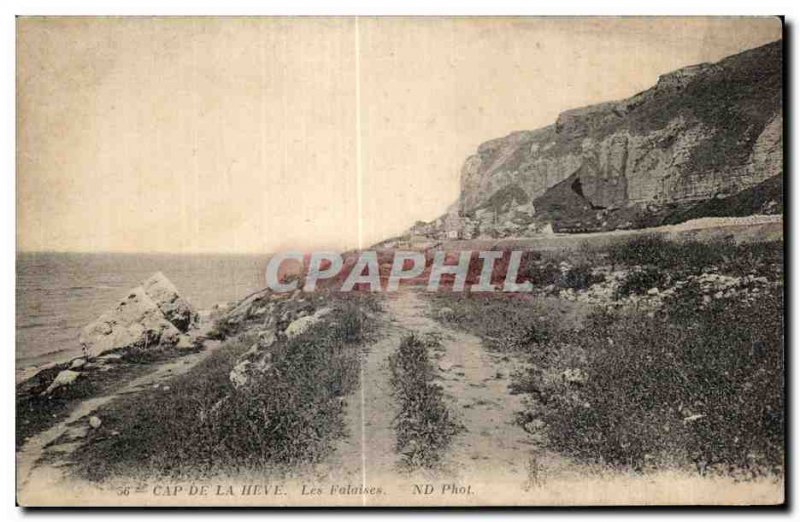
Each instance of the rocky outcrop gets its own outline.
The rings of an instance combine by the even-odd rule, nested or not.
[[[143,283],[142,287],[147,295],[153,301],[169,322],[182,332],[186,332],[197,320],[197,315],[191,306],[184,298],[180,296],[175,286],[160,272],[159,271]]]
[[[103,314],[95,321],[84,328],[79,340],[86,357],[93,358],[105,353],[129,348],[147,349],[156,347],[173,346],[179,341],[181,333],[186,331],[193,322],[196,314],[188,303],[180,296],[175,288],[163,274],[157,273],[142,285],[131,290],[127,296],[113,309]]]
[[[327,315],[331,312],[331,308],[325,307],[316,311],[311,315],[307,315],[294,320],[286,327],[285,332],[286,338],[291,339],[300,335],[301,335],[317,324]]]
[[[441,237],[501,236],[534,232],[551,223],[558,230],[571,228],[596,230],[658,225],[676,210],[684,211],[708,199],[729,197],[782,174],[782,42],[778,41],[725,59],[717,63],[695,65],[662,75],[654,87],[627,99],[562,112],[553,125],[532,131],[520,131],[482,144],[465,162],[461,174],[461,192],[458,202],[447,214],[451,226],[445,227],[442,217],[426,235]],[[520,202],[533,205],[535,212],[529,217],[519,215]],[[453,227],[454,216],[458,216],[459,224]]]
[[[324,305],[326,299],[299,292],[288,294],[265,291],[250,295],[231,308],[229,312],[218,320],[239,325],[255,336],[255,340],[248,350],[240,356],[229,374],[229,380],[234,388],[241,389],[273,370],[273,352],[277,346],[308,333],[316,328],[326,328],[330,326],[333,308]]]
[[[64,370],[59,372],[55,378],[41,395],[49,395],[58,388],[69,386],[75,382],[81,375],[81,373],[70,370]]]

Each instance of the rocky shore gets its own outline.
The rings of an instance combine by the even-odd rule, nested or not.
[[[183,356],[207,349],[211,340],[206,336],[209,328],[208,314],[198,313],[164,274],[158,272],[130,291],[116,306],[85,327],[80,335],[81,355],[66,361],[54,362],[38,368],[29,368],[17,374],[16,393],[17,415],[17,447],[22,446],[29,437],[48,428],[66,416],[71,409],[81,401],[109,393],[158,366]],[[100,421],[91,419],[92,427]]]

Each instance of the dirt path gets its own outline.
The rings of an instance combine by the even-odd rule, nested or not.
[[[532,448],[527,440],[529,436],[514,421],[515,414],[522,409],[521,399],[509,393],[510,376],[514,369],[514,361],[487,352],[478,337],[450,329],[427,316],[427,305],[415,291],[408,290],[386,295],[386,325],[377,341],[365,349],[362,360],[362,387],[348,400],[347,427],[350,436],[343,439],[329,464],[328,478],[367,486],[378,485],[392,488],[395,494],[409,493],[414,483],[447,481],[462,484],[487,484],[488,476],[500,488],[512,483],[517,489],[528,480],[527,470]],[[431,333],[440,337],[442,347],[432,353],[438,374],[437,379],[444,391],[448,405],[465,428],[453,441],[443,460],[441,469],[410,472],[404,468],[395,447],[396,436],[392,425],[398,408],[392,396],[388,358],[398,347],[402,338],[411,332],[422,335]],[[364,504],[381,504],[380,498],[364,496]]]
[[[88,399],[80,403],[65,419],[48,429],[29,438],[16,454],[17,464],[17,483],[19,492],[23,491],[27,484],[35,484],[39,488],[58,483],[64,478],[61,469],[68,464],[70,455],[78,446],[90,428],[88,424],[88,417],[102,407],[120,396],[141,391],[146,388],[164,384],[174,377],[184,374],[207,357],[221,345],[220,341],[204,341],[205,350],[182,356],[158,366],[151,372],[135,379],[113,392],[103,396]],[[51,445],[63,436],[69,441],[56,445]]]

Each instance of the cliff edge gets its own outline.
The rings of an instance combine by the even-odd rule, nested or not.
[[[542,231],[580,232],[656,226],[694,217],[782,212],[782,41],[778,41],[708,64],[694,65],[660,76],[655,86],[630,98],[563,112],[552,125],[533,131],[521,131],[484,143],[462,165],[460,197],[444,216],[430,223],[417,223],[408,234],[452,238],[524,236]]]

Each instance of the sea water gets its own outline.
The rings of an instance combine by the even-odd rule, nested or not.
[[[16,365],[18,369],[66,360],[82,353],[77,340],[81,329],[125,298],[129,290],[138,285],[158,270],[163,272],[185,298],[199,310],[209,308],[215,304],[237,300],[264,286],[264,271],[270,255],[215,255],[209,254],[187,255],[157,254],[19,253],[16,260]]]

